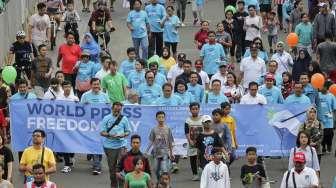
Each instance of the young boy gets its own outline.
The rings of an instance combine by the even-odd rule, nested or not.
[[[325,84],[323,89],[319,92],[319,96],[321,104],[320,113],[321,121],[323,125],[324,129],[322,144],[322,152],[325,153],[330,154],[332,147],[332,142],[334,134],[333,133],[333,113],[336,109],[336,100],[334,96],[330,93],[329,94],[328,89],[332,83],[328,80]]]
[[[80,17],[78,13],[74,8],[74,3],[70,1],[70,2],[67,3],[67,9],[64,13],[63,15],[63,19],[65,22],[64,30],[66,34],[67,33],[71,32],[75,33],[75,38],[76,44],[79,44],[80,40],[79,42],[78,24],[77,22],[80,21]]]
[[[203,170],[200,184],[200,188],[230,188],[230,181],[228,168],[226,164],[222,162],[222,158],[223,154],[221,150],[219,149],[216,149],[212,150],[212,156],[213,160],[205,166],[204,170]]]
[[[189,108],[191,115],[186,119],[185,126],[185,134],[189,144],[188,153],[188,155],[190,159],[190,163],[193,175],[192,180],[193,181],[198,181],[199,179],[198,173],[197,154],[196,140],[199,134],[201,134],[203,131],[202,118],[199,114],[200,110],[200,104],[196,102],[192,102],[191,104],[190,102]]]
[[[229,129],[231,134],[231,146],[230,157],[230,161],[229,166],[235,159],[235,151],[238,147],[238,143],[236,135],[236,122],[234,118],[230,115],[231,109],[231,104],[228,102],[223,102],[225,103],[221,103],[221,107],[222,113],[221,123],[226,125]]]
[[[127,52],[128,59],[125,60],[120,63],[119,69],[118,71],[123,74],[124,74],[125,77],[128,78],[128,76],[132,70],[135,70],[136,54],[136,49],[133,47],[129,47],[126,52]]]
[[[244,187],[261,187],[262,180],[266,178],[264,167],[256,162],[257,158],[257,149],[254,147],[248,147],[246,150],[246,152],[247,164],[246,164],[241,167],[241,177],[242,183]]]
[[[232,141],[231,136],[232,138],[230,130],[227,125],[226,125],[221,122],[222,116],[223,118],[223,113],[221,109],[219,108],[216,109],[215,108],[212,112],[213,128],[215,132],[219,135],[222,140],[223,143],[226,150],[229,152],[231,151],[231,145]],[[225,159],[229,160],[228,158]]]
[[[219,136],[212,128],[212,118],[208,115],[204,115],[202,118],[202,124],[204,129],[203,133],[199,134],[199,135],[196,140],[196,144],[195,144],[198,149],[198,156],[200,164],[200,168],[204,169],[205,165],[210,161],[211,161],[211,153],[213,149],[218,148],[225,152],[224,145],[221,138]]]
[[[159,178],[161,173],[164,172],[169,172],[170,168],[170,160],[174,158],[173,151],[173,144],[174,140],[171,129],[165,124],[165,116],[166,114],[162,111],[158,111],[156,114],[157,126],[151,129],[150,133],[149,138],[150,143],[147,149],[147,153],[148,153],[150,148],[153,146],[153,148],[152,153],[157,162],[156,163],[156,173],[158,180]]]
[[[157,186],[157,188],[171,188],[171,178],[169,173],[165,172],[163,172],[160,176],[159,182]]]

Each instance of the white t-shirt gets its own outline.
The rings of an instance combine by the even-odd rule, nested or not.
[[[178,64],[174,64],[176,65],[173,65],[170,69],[167,74],[167,78],[169,81],[169,79],[171,80],[171,84],[174,86],[175,85],[175,81],[176,77],[183,73],[183,68],[178,66]]]
[[[103,68],[101,69],[95,74],[95,78],[99,78],[97,79],[102,80],[105,76],[109,74],[111,72],[109,70],[105,71]]]
[[[267,102],[266,98],[262,95],[258,93],[257,93],[255,97],[251,96],[250,93],[248,93],[242,97],[240,103],[241,104],[267,104]]]
[[[203,170],[200,182],[200,188],[230,188],[230,182],[228,168],[226,164],[224,164],[221,160],[220,163],[217,165],[212,161],[206,165]]]
[[[261,17],[256,15],[257,16],[251,17],[252,16],[247,16],[245,19],[244,25],[247,29],[246,28],[246,33],[245,40],[252,41],[253,41],[253,39],[257,37],[261,37],[260,29],[261,31],[262,27],[263,26]],[[253,24],[259,28],[259,30],[251,26]]]
[[[53,90],[49,87],[47,92],[45,92],[43,99],[58,99],[62,97],[63,95],[63,91],[60,87],[59,90],[60,91],[55,91]]]
[[[240,71],[243,72],[243,86],[244,88],[248,88],[248,84],[253,81],[256,82],[260,79],[261,76],[266,74],[266,66],[264,60],[263,60],[259,57],[258,57],[255,59],[254,60],[251,56],[249,57],[243,58],[243,59],[240,66]]]
[[[294,188],[293,179],[293,172],[294,174],[296,185],[297,188],[308,188],[312,186],[318,186],[319,182],[318,183],[318,178],[316,174],[315,170],[312,169],[308,167],[305,167],[302,172],[301,171],[299,175],[293,168],[290,170],[290,174],[288,178],[288,188]],[[283,176],[283,177],[280,188],[286,188],[286,183],[287,175],[288,171],[286,171]]]
[[[202,85],[204,88],[205,89],[206,84],[209,84],[210,82],[210,80],[207,73],[204,71],[202,70],[199,72],[196,71],[200,76],[202,80]]]
[[[36,13],[30,17],[29,24],[30,25],[32,26],[32,39],[38,41],[43,41],[47,40],[47,28],[50,28],[51,26],[49,16],[46,14],[45,14],[42,16]]]
[[[221,74],[218,70],[218,72],[214,74],[211,78],[210,82],[211,84],[213,80],[217,80],[216,79],[221,81],[221,86],[223,86],[226,82],[227,79],[226,76],[221,75]]]
[[[68,101],[79,102],[79,98],[73,94],[68,95],[70,96],[65,96],[64,94],[59,98],[57,99],[59,100],[63,100]]]
[[[276,73],[282,75],[282,73],[287,71],[290,72],[291,72],[289,65],[293,65],[293,60],[290,54],[284,51],[282,54],[278,53],[273,54],[271,59],[274,60],[276,60],[278,64],[278,67]]]

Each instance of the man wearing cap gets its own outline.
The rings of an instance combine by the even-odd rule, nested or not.
[[[186,54],[184,53],[179,53],[177,59],[177,63],[171,67],[167,74],[167,77],[168,83],[172,83],[170,84],[175,85],[175,81],[177,76],[183,73],[184,69],[183,71],[183,63],[186,59]]]
[[[335,22],[335,18],[333,14],[328,12],[328,4],[323,2],[322,2],[317,5],[320,7],[320,13],[316,15],[313,24],[313,37],[315,45],[317,45],[324,41],[325,41],[326,36],[327,32],[329,34],[331,34],[331,38],[335,37],[335,28],[336,30]]]
[[[198,148],[198,153],[200,165],[200,169],[201,167],[203,170],[207,163],[208,163],[212,160],[211,155],[214,149],[218,149],[223,152],[226,152],[224,148],[224,145],[222,140],[217,133],[213,130],[212,125],[212,120],[211,116],[205,114],[202,118],[202,124],[204,129],[203,133],[200,133],[196,140],[195,146]]]
[[[261,87],[258,92],[264,96],[265,96],[266,100],[267,100],[267,104],[282,104],[284,101],[281,91],[278,87],[274,86],[275,78],[273,74],[269,73],[265,75],[265,84],[261,86]]]
[[[305,166],[306,161],[304,152],[296,152],[293,159],[294,164],[294,168],[284,173],[280,188],[297,188],[295,187],[301,188],[299,187],[306,188],[318,188],[319,182],[316,172],[311,168]]]
[[[104,138],[103,143],[104,151],[107,157],[108,166],[109,168],[111,188],[117,188],[116,168],[117,162],[121,155],[125,152],[125,148],[127,145],[127,141],[126,137],[130,134],[131,131],[129,122],[126,116],[121,115],[122,107],[122,103],[118,102],[114,102],[112,106],[112,113],[104,117],[100,124],[100,128],[101,130],[100,135]]]
[[[241,77],[241,78],[243,81],[243,85],[244,89],[247,89],[250,82],[254,81],[254,82],[258,80],[261,76],[266,74],[266,66],[264,60],[263,60],[259,57],[258,56],[258,50],[256,45],[254,44],[250,47],[251,55],[250,57],[243,58],[243,59],[240,65]]]
[[[279,41],[276,46],[276,53],[274,53],[271,59],[277,61],[278,65],[277,73],[280,74],[281,74],[284,72],[291,72],[289,66],[292,66],[294,63],[292,57],[289,53],[284,50],[284,42],[280,41]]]
[[[223,86],[226,82],[227,78],[226,79],[227,73],[227,64],[221,64],[220,66],[219,64],[219,69],[216,74],[214,74],[211,78],[210,83],[212,83],[212,81],[216,79],[221,81],[221,85]]]

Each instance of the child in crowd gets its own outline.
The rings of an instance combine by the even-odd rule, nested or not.
[[[236,155],[235,156],[235,151],[238,147],[238,143],[236,133],[236,120],[230,115],[231,109],[231,104],[228,102],[223,102],[225,103],[221,103],[221,107],[222,113],[221,123],[226,125],[229,129],[231,134],[231,144],[230,157],[229,165],[231,165],[235,159]]]
[[[225,55],[227,57],[228,57],[230,49],[230,48],[232,45],[232,39],[231,35],[224,30],[224,27],[223,23],[218,23],[217,25],[216,38],[216,42],[222,45],[224,49]]]
[[[241,169],[241,178],[243,186],[247,188],[248,187],[261,187],[262,182],[265,178],[266,180],[266,176],[264,168],[261,164],[257,164],[257,149],[254,147],[249,147],[246,149],[246,153],[247,163],[242,166]]]
[[[268,18],[265,25],[264,31],[267,32],[268,32],[268,41],[270,49],[270,50],[271,55],[274,51],[274,48],[272,47],[275,47],[278,40],[278,28],[277,28],[279,24],[277,19],[276,18],[276,13],[273,11],[268,14]]]
[[[70,32],[74,33],[75,34],[75,38],[76,44],[79,44],[80,41],[79,40],[78,23],[76,22],[80,21],[80,17],[78,13],[74,8],[74,3],[70,1],[70,2],[67,3],[67,9],[64,13],[63,15],[63,19],[65,22],[64,30],[66,34]]]
[[[147,153],[148,153],[150,148],[153,147],[152,153],[154,157],[156,160],[156,175],[158,179],[160,178],[160,174],[165,172],[169,172],[170,168],[170,161],[173,157],[174,159],[173,150],[173,144],[174,140],[171,129],[165,124],[165,118],[166,114],[162,111],[158,111],[156,114],[157,126],[151,129],[150,133],[149,138],[150,143],[147,149]]]
[[[171,178],[169,173],[165,172],[163,172],[160,176],[159,182],[157,186],[157,188],[171,188]]]

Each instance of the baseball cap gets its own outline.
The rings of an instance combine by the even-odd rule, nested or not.
[[[322,2],[317,5],[320,7],[322,7],[328,5],[324,2]]]
[[[283,47],[284,46],[284,42],[280,41],[277,43],[277,46],[282,46]]]
[[[274,80],[275,79],[273,74],[269,73],[267,75],[266,73],[265,80]]]
[[[186,58],[186,54],[184,53],[179,53],[177,59],[180,60],[185,60]]]
[[[305,155],[303,152],[296,152],[293,159],[294,162],[298,162],[305,163],[306,162]]]
[[[83,50],[81,54],[81,56],[90,56],[90,51],[88,50]]]
[[[204,123],[208,121],[212,122],[212,120],[211,116],[207,115],[204,115],[202,118],[202,123]]]

